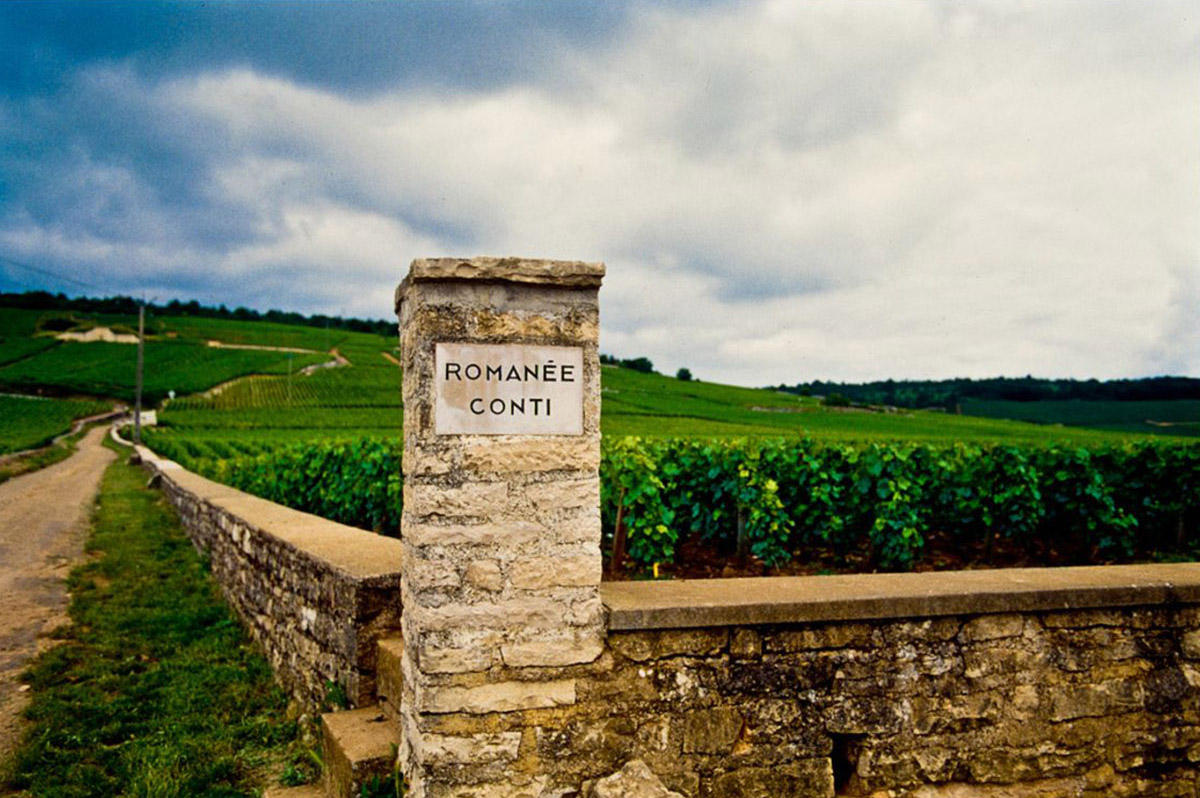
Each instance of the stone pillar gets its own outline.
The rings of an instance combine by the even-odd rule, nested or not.
[[[571,667],[597,660],[604,648],[599,514],[600,372],[598,357],[598,291],[605,267],[598,263],[486,258],[442,259],[415,260],[396,294],[401,333],[404,415],[404,504],[401,535],[404,656],[401,762],[414,797],[539,796],[546,782],[537,773],[537,733],[527,722],[532,712],[574,705],[577,693]]]

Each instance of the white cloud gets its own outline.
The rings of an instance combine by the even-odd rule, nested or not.
[[[216,70],[137,87],[147,109],[203,135],[202,195],[236,213],[248,233],[209,253],[195,243],[172,251],[178,223],[127,172],[80,169],[79,174],[110,181],[105,196],[129,196],[120,224],[152,229],[135,261],[256,285],[278,305],[387,317],[392,289],[413,257],[444,254],[502,254],[607,260],[610,272],[603,294],[604,348],[622,356],[648,355],[665,371],[687,364],[700,377],[754,385],[819,378],[943,377],[1033,373],[1049,376],[1134,376],[1163,370],[1200,374],[1197,305],[1200,262],[1200,18],[1188,4],[1029,2],[847,4],[779,2],[638,12],[624,36],[598,50],[543,53],[545,81],[453,94],[420,88],[351,97],[242,69]],[[100,244],[80,235],[28,222],[3,234],[81,256]],[[122,270],[115,253],[87,255]]]

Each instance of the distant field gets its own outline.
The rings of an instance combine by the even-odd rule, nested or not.
[[[19,397],[0,395],[0,454],[36,448],[46,444],[56,436],[69,430],[73,419],[103,413],[111,409],[111,405],[101,402],[75,401]]]
[[[50,386],[73,393],[121,398],[128,401],[134,399],[136,380],[136,345],[105,343],[64,343],[36,355],[0,368],[0,385],[21,390],[32,390],[42,386]],[[288,355],[276,352],[216,349],[183,341],[161,340],[148,343],[145,348],[144,395],[148,403],[153,404],[173,390],[180,394],[200,391],[236,377],[254,373],[282,373],[288,369]],[[324,355],[293,355],[293,368],[326,361]]]
[[[772,391],[676,380],[668,377],[612,367],[603,368],[602,431],[607,436],[726,438],[745,437],[807,437],[831,442],[894,441],[1102,445],[1142,436],[919,411],[888,413],[824,408],[815,400]],[[188,397],[171,402],[160,416],[161,427],[148,433],[150,443],[167,449],[184,444],[190,457],[222,457],[268,450],[287,443],[367,436],[399,440],[402,421],[398,368],[380,355],[391,342],[381,341],[375,347],[355,351],[352,367],[319,371],[306,377],[256,377],[236,382],[214,397]]]
[[[393,353],[395,339],[359,333],[343,333],[337,350],[349,360],[349,366],[315,370],[311,375],[258,376],[236,381],[213,396],[188,396],[171,401],[159,416],[161,427],[147,432],[146,440],[169,455],[179,445],[192,457],[225,457],[269,450],[280,445],[316,440],[347,440],[364,435],[399,440],[401,432],[400,369],[383,355]]]
[[[1162,401],[1042,401],[1028,402],[979,400],[963,403],[963,413],[980,417],[1013,419],[1040,424],[1085,427],[1127,433],[1200,437],[1200,401],[1192,400]]]
[[[238,377],[255,374],[285,375],[330,360],[326,352],[335,347],[354,363],[390,366],[380,353],[394,347],[395,339],[370,334],[258,322],[180,317],[148,318],[145,354],[145,397],[151,405],[172,391],[181,396],[199,392]],[[130,401],[134,396],[136,372],[136,347],[126,344],[92,343],[63,343],[48,335],[35,335],[39,318],[68,314],[5,308],[0,315],[0,388],[16,392],[52,392],[114,397]],[[69,314],[96,325],[136,327],[135,316]],[[314,354],[213,348],[206,345],[212,339],[226,344],[311,349]]]
[[[33,337],[39,317],[44,314],[40,311],[34,311],[4,308],[0,310],[0,366],[16,361],[57,345],[57,341],[52,337]]]
[[[284,347],[310,349],[326,352],[356,338],[375,339],[379,337],[333,329],[325,329],[261,321],[255,322],[193,317],[168,317],[152,321],[151,329],[158,335],[175,335],[182,340],[199,341],[216,340],[233,344]]]
[[[396,337],[273,323],[187,317],[147,319],[146,402],[152,406],[173,390],[178,397],[160,413],[161,426],[149,439],[223,442],[242,451],[258,446],[266,449],[283,442],[367,435],[399,439],[401,427],[400,372],[394,361]],[[602,370],[602,431],[607,436],[680,437],[805,437],[836,442],[896,441],[1048,444],[1053,443],[1104,444],[1152,433],[1200,434],[1196,427],[1154,427],[1146,419],[1175,424],[1200,420],[1200,403],[1142,403],[1136,408],[1110,403],[1076,403],[1069,422],[1104,427],[1099,430],[1062,426],[1051,402],[1019,406],[1036,425],[1010,420],[1015,403],[972,404],[968,417],[921,411],[882,412],[827,408],[815,400],[769,390],[734,387],[607,367]],[[7,309],[0,317],[0,387],[28,391],[49,387],[59,393],[133,398],[136,350],[132,345],[60,343],[49,337],[33,337],[42,312]],[[307,349],[323,353],[336,348],[351,364],[302,376],[301,368],[328,361],[328,355],[208,347],[209,339],[229,344]],[[135,326],[135,317],[96,314],[86,319],[94,324]],[[212,397],[200,393],[233,380]],[[1094,408],[1083,408],[1088,404],[1105,405],[1106,416]],[[1117,408],[1133,415],[1112,416]]]
[[[603,371],[602,427],[605,435],[676,436],[692,437],[803,436],[839,442],[898,440],[933,442],[1018,443],[1046,444],[1060,442],[1094,444],[1117,442],[1137,435],[1080,429],[1037,426],[1019,422],[918,411],[888,413],[823,407],[816,400],[778,392],[680,380],[607,366]]]

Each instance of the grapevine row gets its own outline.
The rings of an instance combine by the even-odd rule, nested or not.
[[[802,440],[746,441],[618,438],[603,440],[601,472],[601,508],[605,540],[614,557],[643,565],[675,561],[685,540],[699,540],[735,558],[756,558],[770,567],[820,552],[866,552],[871,567],[890,570],[911,568],[921,560],[927,537],[934,532],[988,551],[997,540],[1027,546],[1052,544],[1090,562],[1116,562],[1150,556],[1192,557],[1197,551],[1200,498],[1200,447],[1156,442],[1097,448],[903,444],[838,445]],[[290,445],[256,455],[178,443],[166,454],[240,489],[339,521],[393,535],[398,531],[401,505],[400,446],[395,440],[363,438],[348,442]]]

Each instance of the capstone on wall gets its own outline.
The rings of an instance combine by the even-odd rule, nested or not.
[[[317,712],[325,704],[333,684],[343,691],[352,706],[366,706],[375,702],[376,640],[399,630],[399,541],[270,503],[199,476],[153,454],[148,448],[137,447],[142,463],[157,476],[166,497],[179,513],[182,525],[195,546],[211,560],[212,573],[226,598],[265,653],[280,681],[308,712]]]

